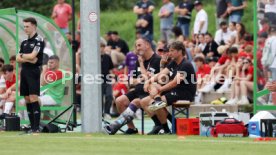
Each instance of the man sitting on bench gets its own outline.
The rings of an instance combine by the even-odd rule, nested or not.
[[[166,108],[164,107],[172,105],[175,102],[179,100],[184,100],[193,101],[196,91],[196,77],[194,69],[191,63],[186,60],[185,57],[186,53],[185,48],[182,42],[177,41],[172,43],[169,47],[170,56],[173,61],[164,69],[159,73],[154,76],[150,79],[145,82],[144,87],[144,91],[150,92],[148,93],[151,95],[141,100],[141,105],[146,112],[148,111],[155,112],[158,118],[162,125],[165,134],[170,134],[171,132],[167,124],[167,116],[168,114]],[[160,78],[165,76],[169,76],[170,81],[166,84],[162,86],[156,83]]]
[[[59,70],[59,63],[60,61],[58,56],[57,55],[53,55],[49,57],[47,68],[43,69],[42,73],[41,74],[41,85],[44,86],[48,84],[51,84],[57,81],[57,80],[61,80],[63,78],[63,74],[61,70]],[[56,85],[51,87],[44,92],[44,94],[39,96],[39,104],[42,106],[52,106],[56,105],[61,104],[64,97],[65,85],[64,83],[60,83]],[[25,105],[25,100],[23,99],[19,101],[20,106]],[[24,117],[24,115],[20,115],[23,117]]]

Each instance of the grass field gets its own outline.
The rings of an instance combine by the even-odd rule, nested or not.
[[[14,133],[0,132],[0,154],[3,155],[67,155],[141,155],[215,155],[274,155],[276,151],[276,142],[254,142],[253,139],[245,138],[217,138],[195,137],[190,137],[180,138],[174,135],[158,136],[146,136],[140,135],[132,136],[118,135],[112,136],[101,134],[85,134],[77,133],[55,134],[41,134],[37,136],[31,135],[19,135],[19,133]]]

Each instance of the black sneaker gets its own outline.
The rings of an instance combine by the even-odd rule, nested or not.
[[[138,133],[138,129],[136,128],[134,129],[128,128],[125,132],[124,134],[129,135],[133,134],[137,134]]]
[[[114,135],[114,134],[110,125],[106,125],[105,127],[104,125],[104,129],[106,133],[110,135]]]
[[[162,128],[163,130],[163,127],[161,126],[154,126],[153,129],[146,135],[157,135]]]
[[[158,135],[168,135],[172,134],[171,131],[166,131],[162,128],[159,132]]]

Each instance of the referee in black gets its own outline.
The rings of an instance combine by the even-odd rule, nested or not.
[[[24,18],[23,23],[24,27],[24,31],[28,37],[28,38],[23,41],[20,46],[20,50],[17,56],[17,62],[21,64],[22,68],[20,76],[20,95],[25,98],[28,115],[30,121],[31,129],[31,133],[35,133],[39,132],[40,116],[41,112],[40,107],[38,100],[38,96],[40,95],[40,66],[42,65],[43,57],[43,52],[45,44],[42,37],[36,33],[37,26],[37,22],[34,17]]]

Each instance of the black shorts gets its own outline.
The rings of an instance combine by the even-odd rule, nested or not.
[[[35,68],[22,68],[21,72],[20,89],[20,94],[21,96],[38,95],[39,97],[40,93],[40,71],[39,67]]]
[[[144,93],[143,86],[142,84],[138,84],[133,91],[131,91],[126,94],[125,94],[129,100],[129,101],[133,101],[134,99],[139,98],[141,99],[145,97],[149,96],[149,93],[145,92]]]
[[[165,94],[164,95],[166,99],[167,103],[168,106],[172,105],[175,102],[179,100],[186,100],[192,102],[194,99],[193,100],[194,96],[191,96],[184,93],[183,92],[176,89],[172,89],[174,90],[169,91]]]

